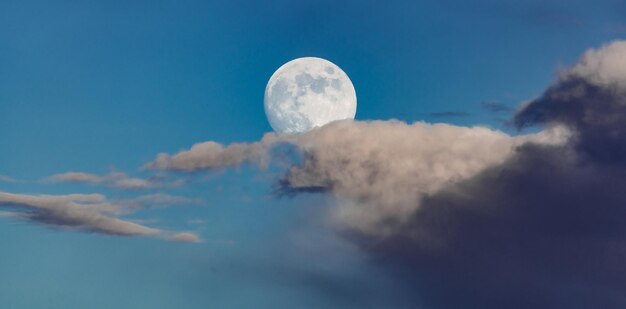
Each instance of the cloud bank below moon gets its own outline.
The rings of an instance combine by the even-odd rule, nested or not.
[[[565,143],[570,134],[562,127],[557,126],[536,134],[511,136],[502,132],[482,127],[461,127],[444,124],[430,124],[419,122],[408,124],[398,121],[368,121],[364,122],[345,120],[335,122],[299,135],[279,135],[269,132],[260,141],[252,143],[239,143],[225,146],[211,141],[197,144],[189,149],[174,155],[159,154],[155,160],[147,164],[147,168],[186,172],[222,169],[249,163],[255,164],[263,168],[272,162],[284,158],[273,156],[273,149],[280,145],[288,144],[295,147],[302,157],[302,163],[291,166],[279,183],[278,193],[292,193],[318,191],[331,192],[340,203],[335,215],[339,222],[364,233],[384,235],[388,233],[419,208],[419,200],[444,188],[476,175],[485,169],[502,163],[516,152],[517,148],[528,143],[538,143],[544,145],[559,145]]]

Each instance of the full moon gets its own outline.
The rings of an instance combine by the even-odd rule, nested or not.
[[[293,60],[283,65],[271,76],[266,87],[264,100],[265,112],[272,128],[278,133],[300,133],[305,132],[315,127],[319,127],[336,120],[347,119],[354,119],[356,112],[356,93],[353,85],[346,73],[333,63],[324,59],[313,57],[306,57]]]

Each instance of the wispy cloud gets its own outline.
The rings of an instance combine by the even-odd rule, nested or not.
[[[82,172],[69,172],[53,175],[44,179],[45,182],[56,183],[68,182],[71,183],[81,183],[93,185],[100,185],[108,187],[126,190],[136,190],[169,187],[176,187],[184,184],[184,180],[179,180],[171,181],[159,176],[153,176],[147,179],[130,177],[126,174],[122,172],[113,171],[103,176]]]
[[[626,23],[607,23],[603,26],[602,30],[607,33],[616,34],[622,34],[626,33]]]
[[[443,112],[434,112],[427,115],[430,117],[437,118],[441,118],[460,117],[466,117],[470,116],[470,114],[466,112],[458,111],[447,111]]]
[[[4,175],[0,175],[0,182],[10,183],[14,183],[18,181],[17,180],[11,177]]]
[[[164,208],[172,206],[183,205],[196,205],[200,204],[204,202],[202,199],[198,198],[193,199],[191,198],[180,196],[160,193],[153,194],[140,196],[132,200],[138,203],[144,207],[153,208]]]
[[[135,211],[138,207],[129,207],[129,205],[135,205],[144,201],[108,201],[105,196],[98,194],[43,195],[14,194],[0,191],[0,207],[9,208],[12,216],[58,228],[98,233],[103,234],[125,236],[140,236],[191,242],[199,241],[199,236],[191,237],[191,233],[185,232],[181,234],[142,225],[130,220],[121,219],[122,216]]]
[[[499,102],[491,101],[483,101],[485,102],[481,102],[481,106],[486,110],[495,113],[505,113],[513,111],[513,108],[505,104]]]
[[[206,221],[201,219],[191,219],[186,222],[190,225],[199,225],[201,226],[206,224]]]

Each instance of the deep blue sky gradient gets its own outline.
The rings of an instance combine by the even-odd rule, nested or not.
[[[200,141],[213,140],[224,143],[256,140],[271,129],[263,112],[263,93],[267,80],[280,65],[292,59],[305,56],[323,57],[339,65],[351,78],[357,91],[359,120],[395,118],[406,121],[446,122],[462,125],[484,125],[509,131],[501,122],[511,114],[488,112],[480,102],[495,102],[512,108],[538,95],[552,81],[558,68],[572,64],[583,51],[626,35],[626,6],[618,1],[288,1],[0,1],[0,174],[18,178],[18,183],[0,183],[0,191],[43,194],[102,193],[116,199],[138,194],[82,185],[41,183],[40,178],[71,170],[103,174],[114,168],[140,177],[146,173],[139,168],[160,152],[176,152]],[[206,241],[201,244],[178,244],[148,239],[124,238],[60,231],[0,217],[0,308],[297,308],[344,307],[363,303],[405,305],[404,292],[351,245],[323,225],[325,198],[317,195],[278,200],[269,194],[275,174],[256,175],[247,168],[218,175],[196,175],[192,185],[164,192],[203,199],[205,203],[135,214],[136,219],[156,219],[157,227],[196,229]],[[204,227],[188,227],[187,220],[204,219]],[[346,282],[355,282],[353,291],[335,291]]]

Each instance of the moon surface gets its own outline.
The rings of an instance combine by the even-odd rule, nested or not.
[[[290,61],[283,65],[271,76],[266,87],[264,100],[265,112],[271,126],[278,133],[303,133],[315,127],[319,127],[336,120],[347,119],[354,119],[356,112],[356,93],[353,85],[346,73],[333,63],[324,59],[313,57],[304,57]]]

